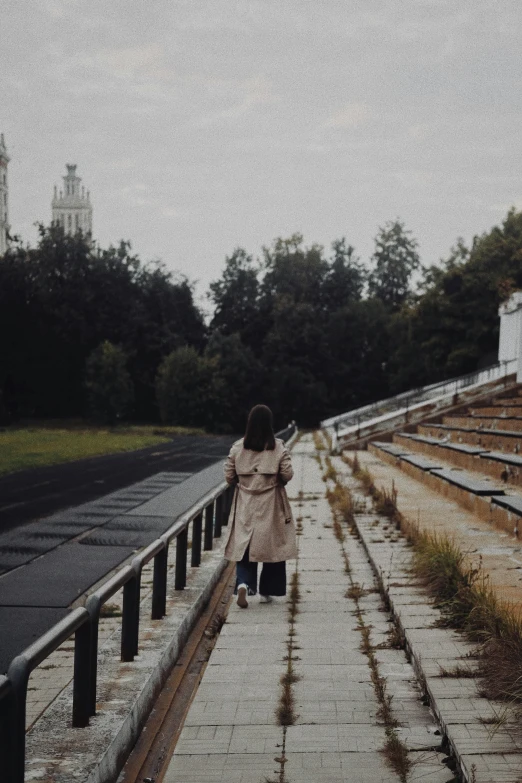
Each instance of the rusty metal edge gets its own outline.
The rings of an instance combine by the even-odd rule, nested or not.
[[[230,563],[224,571],[212,597],[196,624],[170,674],[118,778],[118,783],[140,783],[147,779],[159,783],[163,780],[182,729],[187,713],[194,698],[219,632],[220,621],[227,615],[234,586],[235,563]]]

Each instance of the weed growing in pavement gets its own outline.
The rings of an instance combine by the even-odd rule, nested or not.
[[[337,472],[333,465],[330,457],[326,457],[325,460],[326,470],[323,476],[323,480],[326,481],[330,480],[336,483],[337,479]]]
[[[340,545],[350,585],[345,595],[355,603],[355,614],[361,636],[361,651],[367,657],[371,680],[379,706],[376,717],[385,726],[386,741],[382,751],[388,764],[395,772],[402,783],[406,783],[412,765],[407,748],[395,731],[398,723],[393,714],[391,695],[387,693],[387,679],[380,675],[378,660],[371,639],[371,626],[367,625],[364,618],[365,613],[359,601],[371,591],[366,590],[353,579],[348,555],[345,545],[346,538],[341,522],[344,522],[355,535],[357,530],[355,523],[353,498],[349,489],[337,480],[333,490],[329,489],[326,494],[332,510],[334,533]]]
[[[388,507],[390,516],[404,532],[413,549],[414,560],[413,573],[434,599],[441,614],[440,625],[461,630],[469,640],[480,645],[477,652],[478,664],[477,672],[482,681],[482,693],[486,698],[506,701],[514,707],[518,717],[522,716],[522,615],[516,607],[499,599],[492,588],[479,560],[478,565],[471,562],[450,537],[421,531],[418,525],[406,525],[397,507],[397,493],[392,491],[387,497],[379,499],[380,490],[374,488],[370,493],[376,505]],[[362,470],[357,476],[365,487],[374,485],[371,475],[361,477]]]
[[[345,597],[355,601],[357,601],[375,591],[374,589],[366,589],[361,585],[357,583],[353,583],[348,589],[345,594]]]
[[[396,730],[392,729],[386,729],[386,741],[383,749],[383,753],[389,765],[397,774],[401,783],[406,783],[412,767],[412,763],[408,755],[408,751],[407,747],[398,736]]]
[[[300,648],[295,642],[296,631],[295,626],[295,620],[298,613],[298,604],[301,598],[299,583],[299,574],[296,570],[292,575],[290,584],[289,605],[289,627],[287,643],[287,651],[283,659],[286,663],[286,672],[280,677],[281,691],[279,701],[275,714],[278,723],[283,729],[283,739],[281,756],[274,760],[280,764],[280,769],[278,773],[278,780],[271,780],[265,777],[265,783],[288,783],[285,773],[285,765],[287,761],[285,750],[286,744],[286,731],[288,726],[293,725],[298,717],[295,712],[295,698],[292,686],[302,678],[294,671],[294,662],[301,659],[293,653]]]
[[[301,598],[299,586],[299,575],[297,571],[292,574],[289,601],[289,622],[290,626],[288,634],[287,647],[287,653],[285,657],[287,665],[287,669],[281,678],[281,693],[278,707],[276,711],[276,715],[279,725],[286,727],[295,723],[296,717],[294,707],[295,705],[292,685],[300,679],[294,670],[293,663],[297,658],[293,656],[294,646],[294,639],[296,634],[295,625],[295,619],[298,612],[298,604]]]
[[[325,450],[325,445],[323,441],[322,434],[320,430],[314,430],[312,434],[313,439],[315,448],[318,451]]]
[[[450,669],[446,669],[445,667],[439,665],[439,676],[442,678],[473,678],[477,677],[478,672],[471,669],[467,666],[457,665]]]
[[[353,499],[349,489],[337,481],[333,489],[329,488],[327,490],[326,496],[329,502],[333,512],[334,520],[347,524],[351,533],[354,526],[354,508]]]

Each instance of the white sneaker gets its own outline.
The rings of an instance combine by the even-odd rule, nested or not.
[[[261,603],[272,603],[273,601],[273,597],[269,595],[264,595],[260,594],[259,601]]]
[[[243,583],[238,586],[237,593],[237,605],[241,608],[248,608],[248,603],[247,598],[248,590],[247,585]]]

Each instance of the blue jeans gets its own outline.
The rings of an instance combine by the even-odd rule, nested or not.
[[[286,595],[286,561],[271,563],[263,563],[259,584],[259,591],[261,595],[282,596]],[[249,545],[241,561],[237,561],[236,572],[236,582],[235,591],[237,594],[237,587],[241,584],[246,584],[248,588],[248,595],[255,595],[257,591],[257,579],[258,563],[249,561]]]

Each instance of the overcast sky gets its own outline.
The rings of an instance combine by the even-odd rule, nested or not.
[[[522,59],[521,55],[522,5],[519,0],[90,0],[3,0],[0,15],[0,123],[10,154],[10,219],[13,231],[34,243],[34,221],[49,222],[53,184],[60,185],[66,163],[76,163],[84,185],[91,190],[95,238],[104,246],[125,238],[143,259],[160,258],[198,283],[199,294],[221,273],[225,257],[239,244],[255,255],[274,238],[302,231],[306,242],[327,245],[344,235],[367,261],[378,226],[399,216],[418,239],[423,263],[437,262],[461,234],[466,240],[498,223],[512,204],[522,209]]]

